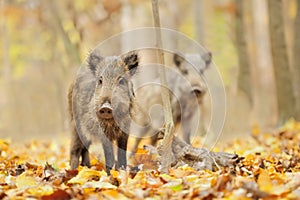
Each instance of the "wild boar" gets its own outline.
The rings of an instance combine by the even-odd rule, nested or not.
[[[70,156],[70,165],[72,170],[78,168],[80,156],[81,158],[81,165],[90,166],[90,162],[88,149],[91,143],[95,140],[100,140],[103,147],[105,159],[106,172],[110,175],[110,171],[115,164],[115,158],[113,148],[113,142],[116,142],[118,148],[117,153],[117,159],[116,168],[126,167],[127,163],[126,155],[130,124],[130,114],[134,101],[133,85],[131,80],[135,73],[139,65],[139,57],[137,52],[130,52],[124,55],[103,57],[98,51],[94,50],[87,58],[87,62],[80,70],[74,82],[71,86],[68,94],[69,112],[71,117],[72,133]]]
[[[203,99],[207,89],[202,75],[211,63],[212,54],[208,52],[201,54],[187,54],[183,55],[178,53],[172,54],[173,58],[172,60],[176,68],[166,68],[166,72],[168,87],[170,94],[173,118],[175,126],[180,126],[183,133],[183,139],[188,143],[190,143],[190,137],[195,128],[193,124],[198,123],[197,125],[204,126],[202,121],[199,122],[200,114],[203,105]],[[159,79],[155,79],[154,81],[143,85],[135,90],[137,103],[143,110],[144,113],[152,112],[151,120],[140,120],[138,124],[142,126],[133,126],[131,132],[135,134],[136,138],[133,150],[135,152],[140,142],[143,138],[151,136],[151,144],[155,145],[157,138],[157,133],[159,129],[163,127],[164,118],[163,114],[161,94],[161,87]],[[155,106],[160,105],[160,108]]]

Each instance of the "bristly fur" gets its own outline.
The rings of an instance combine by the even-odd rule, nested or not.
[[[72,132],[70,159],[70,164],[72,169],[77,169],[80,156],[82,165],[90,166],[88,148],[95,135],[102,143],[104,151],[106,171],[109,174],[115,163],[115,157],[113,149],[112,142],[116,141],[118,148],[117,155],[117,168],[126,167],[127,163],[126,153],[127,149],[128,136],[130,125],[130,115],[134,102],[134,96],[132,83],[131,79],[137,70],[139,63],[137,52],[131,52],[121,56],[116,56],[102,57],[99,51],[95,50],[89,54],[87,61],[87,66],[88,70],[83,70],[78,74],[74,84],[71,85],[68,96],[69,100],[69,111],[71,116]],[[113,119],[103,119],[98,114],[105,102],[112,105]],[[119,84],[120,76],[125,79],[127,84]],[[113,96],[111,90],[117,93]]]

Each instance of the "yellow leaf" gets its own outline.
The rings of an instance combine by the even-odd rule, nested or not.
[[[113,178],[117,178],[119,174],[119,172],[115,170],[110,170],[110,172]]]
[[[167,182],[177,179],[169,175],[165,174],[162,174],[158,176],[161,178],[166,182]]]
[[[108,190],[101,191],[101,195],[105,196],[106,198],[103,199],[115,199],[124,200],[122,199],[126,200],[130,198],[128,198],[121,193],[115,190],[108,189]]]
[[[86,168],[84,168],[78,173],[79,174],[68,181],[68,184],[79,184],[81,185],[93,179],[94,178],[100,178],[102,176],[106,176],[106,172],[102,171],[98,171]]]
[[[181,166],[177,169],[181,169],[187,171],[194,171],[194,168],[193,168],[186,164],[186,165]]]
[[[28,192],[33,195],[38,196],[49,195],[53,193],[54,191],[52,186],[48,185],[42,185],[44,186],[40,186],[32,188],[29,189]]]
[[[10,141],[6,140],[4,140],[0,139],[0,152],[3,151],[7,151],[9,147],[10,143]]]
[[[94,158],[92,158],[90,162],[92,166],[93,166],[97,164],[98,164],[98,160]]]
[[[146,174],[145,173],[144,171],[139,171],[133,179],[133,180],[138,181],[136,180],[141,180],[145,179]]]
[[[184,178],[186,182],[192,182],[199,178],[197,175],[190,175],[185,177]]]
[[[19,188],[26,187],[30,187],[38,185],[37,181],[35,179],[32,174],[28,173],[24,172],[26,173],[23,173],[16,178],[16,186]]]
[[[111,184],[111,183],[100,181],[93,181],[85,183],[82,187],[85,188],[92,188],[107,189],[117,189],[117,187],[116,186]]]
[[[148,154],[149,152],[149,151],[142,148],[138,148],[136,152],[136,154]]]
[[[90,194],[94,192],[95,190],[95,188],[83,188],[84,193],[86,194]]]
[[[180,179],[175,180],[177,181],[171,181],[163,185],[162,188],[169,188],[173,190],[175,193],[175,191],[179,191],[182,190],[183,186],[182,185],[182,180]]]
[[[272,191],[273,187],[272,182],[269,175],[267,171],[263,169],[261,169],[260,172],[257,182],[260,189],[261,190],[265,192],[269,192]]]

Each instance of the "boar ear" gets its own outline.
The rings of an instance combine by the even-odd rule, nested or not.
[[[91,71],[95,74],[97,67],[97,66],[103,59],[102,55],[101,57],[99,53],[94,51],[95,52],[91,52],[87,60],[88,64],[89,67]]]
[[[182,63],[184,60],[184,56],[180,53],[175,53],[173,57],[173,60],[176,66],[179,67]]]
[[[210,64],[212,60],[212,53],[211,52],[207,52],[201,55],[201,56],[205,63],[205,64],[207,68]]]
[[[201,68],[201,73],[204,73],[205,70],[208,69],[212,61],[212,53],[210,52],[205,52],[207,53],[203,53],[201,56],[201,57],[203,60],[205,64],[205,66],[202,70]]]
[[[132,51],[134,52],[130,52],[123,56],[122,59],[125,64],[126,71],[128,71],[128,72],[131,76],[134,75],[139,65],[140,59],[139,61],[139,57],[137,53],[138,52]]]

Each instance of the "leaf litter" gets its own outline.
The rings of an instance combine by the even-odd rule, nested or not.
[[[219,151],[239,154],[239,162],[228,167],[220,167],[213,171],[206,169],[197,170],[188,164],[178,165],[171,168],[168,175],[158,172],[159,165],[158,156],[149,150],[139,149],[138,153],[129,160],[130,165],[127,170],[111,170],[111,176],[107,176],[102,163],[98,162],[94,157],[91,158],[92,168],[81,167],[77,170],[69,170],[68,160],[69,156],[68,147],[55,141],[34,141],[16,146],[7,140],[0,139],[0,199],[35,199],[50,200],[59,199],[63,200],[72,199],[245,199],[296,199],[300,199],[300,123],[291,120],[278,130],[273,133],[263,133],[256,127],[252,130],[252,134],[246,139],[237,139],[218,146]]]

